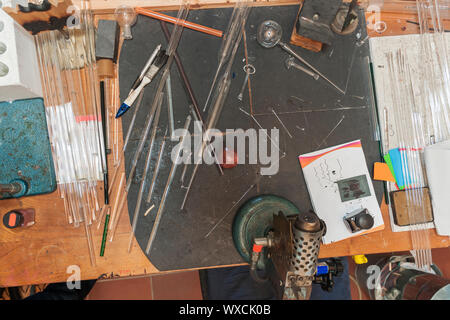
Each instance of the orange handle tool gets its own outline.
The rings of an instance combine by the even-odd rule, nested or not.
[[[222,31],[207,27],[194,23],[185,20],[181,20],[180,24],[187,28],[189,28],[201,32],[218,37],[222,37],[223,33]],[[176,24],[177,20],[175,17],[170,16],[166,15],[147,9],[142,8],[140,7],[136,7],[135,10],[138,14],[141,14],[146,16],[164,21],[171,23]]]

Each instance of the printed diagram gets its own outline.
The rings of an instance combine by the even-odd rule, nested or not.
[[[327,160],[325,159],[320,161],[313,167],[315,174],[315,176],[319,183],[321,188],[327,190],[332,190],[332,192],[336,193],[340,192],[336,183],[337,181],[342,179],[342,167],[339,159],[331,159]]]
[[[339,189],[341,200],[343,202],[354,200],[362,198],[369,197],[371,194],[366,175],[362,175],[353,177],[338,181],[337,182]]]

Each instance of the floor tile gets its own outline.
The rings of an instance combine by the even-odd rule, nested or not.
[[[152,276],[153,300],[203,300],[202,295],[199,275],[198,271],[188,271],[184,272],[171,273],[163,275]]]
[[[442,273],[444,278],[450,279],[450,247],[446,247],[448,248],[438,248],[432,249],[432,255],[433,263],[440,269]]]
[[[353,257],[347,257],[348,263],[350,283],[351,297],[352,300],[370,300],[370,298],[368,294],[366,289],[359,284],[356,280],[356,275],[355,268],[356,270],[356,265],[352,258]]]
[[[89,300],[152,300],[151,280],[150,277],[140,277],[138,278],[134,278],[111,280],[99,281],[96,283],[86,299]]]

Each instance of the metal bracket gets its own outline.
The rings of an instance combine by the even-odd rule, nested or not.
[[[298,35],[330,45],[331,41],[334,37],[334,34],[330,27],[335,18],[338,11],[342,3],[342,0],[305,0],[299,15],[296,26],[297,32]]]

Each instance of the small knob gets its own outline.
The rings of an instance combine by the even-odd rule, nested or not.
[[[22,213],[15,211],[11,211],[9,212],[3,216],[3,223],[7,228],[12,229],[20,227],[24,222],[24,217]]]
[[[355,220],[355,223],[359,228],[364,229],[368,229],[372,228],[374,224],[374,220],[372,216],[366,212],[358,215]]]
[[[16,194],[22,191],[22,185],[17,182],[11,182],[13,183],[5,184],[0,184],[0,193],[8,193],[12,195]]]
[[[319,218],[314,213],[310,212],[306,213],[300,213],[297,217],[295,221],[295,227],[299,230],[307,232],[317,232],[320,230],[321,226]]]
[[[293,66],[294,60],[294,58],[292,57],[288,58],[285,61],[285,65],[287,69],[289,69]]]

